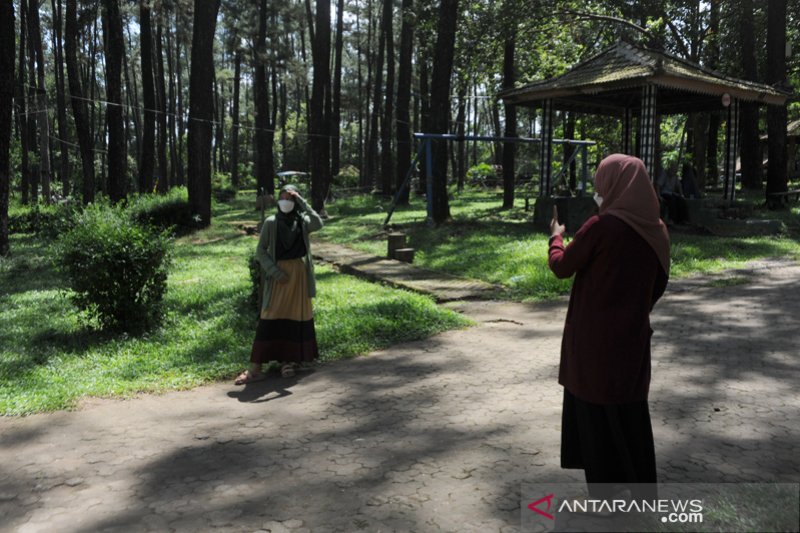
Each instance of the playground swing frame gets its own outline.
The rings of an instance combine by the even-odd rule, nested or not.
[[[400,198],[409,185],[414,171],[424,151],[425,154],[425,169],[427,217],[429,221],[433,219],[433,206],[432,202],[433,190],[432,141],[436,140],[453,141],[476,141],[512,143],[540,143],[542,138],[468,135],[461,136],[452,134],[414,133],[412,137],[421,141],[403,182],[394,197],[383,225],[387,226],[396,208]],[[574,151],[553,181],[558,180],[575,159],[580,151],[582,158],[582,175],[581,180],[582,186],[579,194],[586,190],[586,184],[588,176],[588,160],[587,147],[596,145],[595,141],[565,139],[552,139],[552,144],[563,144],[576,146],[580,149]],[[540,167],[540,173],[544,170]]]

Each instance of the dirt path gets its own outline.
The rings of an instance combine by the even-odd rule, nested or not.
[[[566,300],[541,305],[486,302],[452,304],[476,319],[478,326],[402,345],[361,358],[328,365],[289,381],[276,378],[241,389],[227,383],[126,401],[88,401],[80,411],[0,419],[0,529],[7,531],[253,531],[515,531],[519,525],[520,487],[523,482],[581,481],[579,474],[558,467],[561,389],[555,381]],[[800,459],[795,448],[800,439],[800,353],[797,333],[800,322],[800,265],[771,261],[729,276],[674,282],[654,312],[654,356],[651,404],[660,476],[663,481],[800,481]]]

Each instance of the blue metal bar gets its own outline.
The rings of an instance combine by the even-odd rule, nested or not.
[[[402,194],[409,184],[414,170],[420,158],[424,148],[426,142],[421,143],[413,160],[408,170],[404,180],[393,199],[393,200],[386,218],[384,222],[384,226],[388,225],[390,220]]]

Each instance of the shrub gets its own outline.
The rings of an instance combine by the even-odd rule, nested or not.
[[[73,225],[80,208],[77,204],[70,202],[48,205],[41,205],[37,204],[8,216],[9,232],[13,234],[26,233],[33,233],[51,240]]]
[[[66,276],[72,302],[92,320],[97,321],[101,328],[128,331],[142,330],[155,325],[161,317],[163,296],[166,290],[167,275],[171,252],[171,242],[165,231],[153,227],[134,223],[121,208],[96,205],[91,205],[78,217],[76,225],[60,239],[56,249],[57,268]]]
[[[215,172],[212,177],[212,192],[215,199],[219,202],[227,202],[235,198],[237,192],[231,183],[230,174],[228,173]]]
[[[486,163],[481,163],[474,166],[467,170],[467,179],[469,183],[474,185],[493,186],[497,184],[498,180],[498,169],[495,167]]]
[[[153,226],[157,228],[171,230],[174,234],[181,235],[189,233],[198,227],[197,221],[193,218],[188,200],[188,191],[184,188],[174,188],[165,195],[157,194],[144,194],[130,200],[128,206],[128,212],[131,219],[136,223]]]
[[[359,187],[360,173],[356,167],[352,165],[346,165],[341,168],[339,172],[334,178],[334,183],[337,187],[345,189],[350,189]]]

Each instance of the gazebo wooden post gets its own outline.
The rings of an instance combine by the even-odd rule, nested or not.
[[[651,83],[642,87],[642,96],[639,129],[640,158],[643,162],[650,176],[651,180],[655,179],[654,173],[656,168],[655,159],[656,135],[657,135],[656,124],[657,87]]]
[[[634,148],[632,142],[633,109],[629,108],[625,108],[622,118],[622,153],[629,155],[634,155]]]
[[[540,197],[550,197],[552,193],[552,185],[551,183],[552,169],[551,163],[552,159],[553,117],[553,104],[551,99],[547,99],[542,102],[542,121],[540,151]]]
[[[736,170],[736,160],[738,151],[739,129],[738,125],[739,121],[739,98],[731,98],[730,103],[727,108],[726,138],[725,143],[725,153],[723,198],[727,203],[731,203],[735,200]]]

